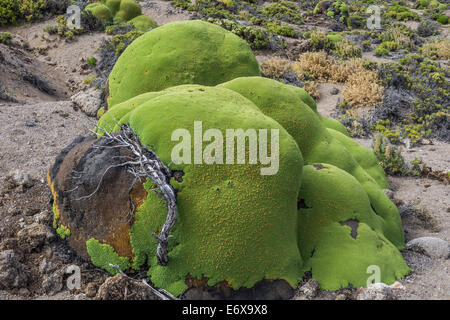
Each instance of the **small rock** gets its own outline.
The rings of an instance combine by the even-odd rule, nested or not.
[[[394,198],[394,192],[392,190],[388,189],[383,189],[383,191],[389,199],[393,200]]]
[[[392,285],[389,286],[390,288],[400,290],[404,290],[405,288],[399,281],[395,281]]]
[[[319,284],[317,280],[315,279],[310,279],[308,282],[299,288],[294,298],[296,300],[304,300],[309,299],[307,300],[314,298],[317,294],[319,290]]]
[[[432,237],[420,237],[409,241],[406,245],[406,249],[417,252],[422,253],[432,258],[438,258],[446,259],[450,257],[450,243],[444,240],[438,238]]]
[[[361,288],[357,294],[356,299],[357,300],[393,300],[394,298],[393,293],[392,295],[392,290],[390,287],[383,283],[376,283],[372,284],[366,288]]]
[[[335,300],[341,300],[339,301],[343,300],[347,300],[347,296],[344,294],[338,294],[335,298]]]
[[[95,117],[97,115],[97,111],[101,105],[101,99],[102,91],[96,88],[91,88],[86,91],[81,91],[71,97],[71,101],[75,103],[83,112],[89,116]]]
[[[0,289],[10,289],[22,287],[26,284],[27,280],[27,276],[24,271],[24,267],[18,260],[13,250],[6,250],[0,252]]]
[[[54,236],[49,227],[41,224],[33,223],[33,224],[19,231],[17,235],[19,241],[19,245],[23,248],[25,252],[39,251],[47,239],[50,241],[53,240]]]
[[[25,215],[28,216],[33,216],[39,212],[39,209],[35,208],[29,208],[25,210]]]
[[[34,215],[33,219],[34,223],[43,224],[45,224],[49,219],[50,215],[48,211],[43,211],[38,214]]]
[[[96,296],[98,288],[98,285],[92,282],[88,284],[85,290],[85,293],[87,297],[92,298]]]
[[[61,269],[46,277],[45,276],[42,282],[42,287],[47,294],[51,294],[52,295],[57,293],[62,290],[64,285],[63,280],[64,274],[65,269]]]
[[[331,95],[335,95],[339,93],[339,89],[335,87],[333,87],[333,88],[330,92]]]
[[[47,274],[52,272],[56,270],[57,268],[58,267],[51,262],[47,261],[47,260],[44,256],[44,258],[41,262],[39,266],[39,272],[42,274]]]
[[[10,216],[14,216],[22,214],[22,209],[12,208],[9,209],[7,214]]]
[[[37,125],[36,124],[34,121],[26,121],[25,124],[25,126],[29,127],[33,127]]]
[[[7,182],[9,182],[10,187],[14,188],[20,186],[23,188],[29,188],[33,186],[34,184],[33,180],[28,173],[26,173],[18,169],[16,169],[9,173],[9,174],[6,179]]]
[[[113,277],[109,277],[100,287],[96,296],[95,299],[100,300],[160,300],[157,296],[153,294],[150,288],[143,283],[139,281],[128,278],[120,274],[118,274]]]

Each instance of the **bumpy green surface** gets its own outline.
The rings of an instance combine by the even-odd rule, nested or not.
[[[158,26],[157,25],[153,20],[148,17],[144,15],[140,15],[130,20],[129,23],[130,23],[138,30],[144,32],[148,31],[151,28],[155,28]]]
[[[111,23],[116,23],[129,21],[143,14],[142,13],[141,7],[136,1],[132,0],[100,0],[102,1],[90,4],[86,6],[85,10],[90,12],[98,19],[104,24]],[[138,23],[143,26],[144,20],[148,20],[153,21],[147,17],[147,19],[141,18]],[[144,23],[148,23],[148,21]]]
[[[157,266],[154,259],[157,242],[149,234],[157,232],[164,222],[167,212],[166,204],[150,191],[147,200],[138,211],[130,234],[135,258],[132,265],[137,268],[149,259],[151,280],[157,285],[177,294],[181,293],[186,287],[184,283],[187,273],[197,278],[208,277],[210,285],[225,280],[236,289],[242,286],[251,287],[262,278],[275,279],[285,279],[294,286],[301,276],[302,261],[296,244],[296,207],[302,167],[302,156],[294,140],[278,123],[266,116],[251,102],[233,91],[223,88],[188,85],[168,89],[137,107],[130,106],[130,112],[125,114],[125,104],[118,105],[109,111],[122,110],[113,117],[122,116],[120,123],[128,123],[137,134],[142,144],[150,146],[166,164],[170,162],[172,149],[179,142],[171,140],[171,133],[178,128],[187,128],[192,134],[194,120],[203,120],[203,132],[209,128],[217,128],[225,134],[225,130],[230,128],[279,129],[280,139],[280,160],[278,173],[272,176],[261,176],[260,171],[261,165],[214,165],[172,165],[171,169],[183,170],[185,174],[181,183],[173,182],[177,191],[179,217],[173,233],[169,258],[171,262],[167,267]],[[104,122],[103,127],[109,128]]]
[[[194,140],[194,121],[202,121],[203,133],[210,128],[220,129],[225,139],[225,129],[278,129],[280,136],[280,161],[278,174],[268,176],[260,175],[260,168],[268,165],[235,164],[170,164],[170,170],[183,170],[183,182],[170,181],[177,192],[179,217],[171,234],[169,245],[169,264],[164,267],[157,264],[155,253],[157,244],[151,233],[159,233],[167,215],[167,206],[152,190],[153,184],[148,180],[144,185],[148,193],[146,200],[138,209],[129,235],[134,255],[131,265],[135,270],[146,264],[150,265],[149,274],[154,284],[178,295],[186,289],[185,277],[207,278],[209,286],[225,280],[232,288],[251,287],[261,279],[284,279],[295,287],[306,270],[310,270],[323,289],[337,289],[346,285],[365,286],[368,278],[367,268],[372,265],[380,267],[382,281],[389,284],[410,272],[398,250],[404,248],[404,237],[398,210],[381,189],[389,187],[383,171],[372,152],[350,139],[345,129],[338,121],[321,116],[313,99],[302,89],[252,75],[260,72],[247,45],[232,37],[226,32],[199,21],[172,23],[151,31],[134,42],[124,59],[116,65],[114,77],[110,77],[110,109],[99,121],[98,126],[109,131],[118,131],[123,124],[128,124],[144,145],[155,151],[164,163],[170,163],[172,150],[180,141],[171,141],[172,131],[181,128],[187,129]],[[90,253],[95,265],[107,266],[111,259],[127,265],[130,261],[116,255],[111,247],[103,246],[90,239]],[[352,233],[350,227],[340,224],[350,220],[358,225]],[[192,82],[206,85],[174,85]],[[189,148],[193,156],[194,141]],[[211,143],[203,141],[203,148]]]
[[[254,95],[249,95],[240,79],[215,87],[188,85],[170,88],[163,91],[146,93],[117,105],[105,114],[98,125],[108,130],[118,130],[120,124],[129,124],[138,135],[142,144],[150,146],[165,163],[169,163],[171,150],[177,142],[170,141],[170,133],[177,128],[185,128],[193,132],[193,120],[203,120],[203,132],[209,128],[279,128],[285,127],[288,131],[280,130],[280,172],[274,176],[261,176],[257,165],[171,165],[171,169],[184,170],[183,182],[170,181],[178,192],[179,219],[172,233],[168,266],[162,267],[156,264],[155,252],[157,243],[149,234],[159,231],[166,218],[167,210],[165,203],[151,191],[152,184],[147,181],[148,198],[138,210],[130,235],[134,254],[133,267],[138,268],[147,262],[150,266],[149,274],[156,285],[178,295],[186,289],[185,278],[188,274],[197,278],[208,277],[210,286],[224,280],[235,288],[252,286],[261,279],[285,279],[294,287],[305,270],[311,269],[323,288],[334,289],[350,284],[363,287],[369,275],[365,272],[369,265],[375,264],[381,267],[383,281],[391,283],[409,272],[398,250],[404,246],[400,219],[396,208],[366,171],[371,171],[371,151],[352,144],[352,140],[343,134],[325,127],[312,106],[304,103],[303,91],[265,79],[246,78],[247,87]],[[325,163],[326,169],[318,170],[309,165],[302,168],[314,168],[312,172],[302,176],[302,189],[297,193],[303,161],[297,145],[312,152],[311,159],[322,159],[342,165],[343,170]],[[356,219],[361,222],[358,230],[360,238],[352,239],[346,227],[338,223],[349,219]],[[304,222],[303,208],[299,210],[298,223],[296,215],[298,198],[315,210]],[[240,87],[241,95],[222,87],[233,87],[233,83],[240,83],[234,90]],[[360,161],[364,170],[348,151],[362,154]],[[264,98],[266,90],[272,90],[272,100],[268,101]],[[312,145],[302,141],[301,135],[316,142]],[[353,162],[353,168],[343,165],[342,159]],[[330,265],[335,265],[338,273],[329,272]],[[363,182],[361,183],[344,170],[348,170]],[[299,240],[294,246],[290,239],[294,236]],[[351,268],[347,267],[348,259],[352,259]],[[312,134],[323,138],[325,142],[318,140]],[[317,253],[310,259],[313,248]],[[264,83],[275,87],[270,89]],[[297,231],[291,228],[297,224]]]
[[[248,44],[237,36],[216,25],[200,21],[183,21],[166,24],[148,32],[134,41],[120,56],[109,77],[109,93],[108,104],[110,108],[119,103],[143,93],[160,90],[177,85],[188,84],[215,85],[242,76],[260,76],[258,64]]]
[[[107,6],[97,2],[96,3],[88,4],[90,5],[86,6],[85,11],[89,12],[99,20],[103,23],[107,23],[112,21],[113,19],[113,15],[111,11]]]
[[[391,283],[411,272],[398,249],[385,237],[383,230],[384,220],[372,210],[367,194],[355,178],[344,171],[329,164],[322,163],[321,166],[306,165],[303,172],[300,196],[305,208],[299,208],[298,233],[298,245],[305,263],[304,268],[312,271],[312,277],[318,280],[321,288],[328,290],[334,290],[351,285],[357,287],[366,286],[367,280],[371,274],[366,272],[368,267],[374,265],[380,267],[380,281],[386,283]],[[352,220],[357,221],[355,239],[351,234],[351,227],[340,223]]]
[[[114,250],[114,248],[106,244],[101,244],[98,240],[91,238],[86,243],[87,251],[91,258],[93,264],[98,267],[103,269],[114,275],[114,274],[118,273],[118,270],[109,266],[109,264],[117,265],[123,270],[129,269],[130,265],[129,261],[127,257],[120,257]]]
[[[368,178],[358,170],[358,164],[362,165],[369,175],[383,188],[389,188],[382,169],[373,153],[344,135],[331,134],[325,127],[335,128],[342,132],[346,132],[336,120],[323,117],[318,114],[315,102],[304,90],[293,86],[283,84],[274,80],[258,77],[245,77],[236,79],[220,85],[237,92],[254,102],[264,113],[279,122],[294,138],[299,146],[306,161],[310,163],[319,162],[326,162],[337,166],[351,173],[358,174],[359,181],[364,181]],[[326,155],[326,151],[332,151],[333,152]]]

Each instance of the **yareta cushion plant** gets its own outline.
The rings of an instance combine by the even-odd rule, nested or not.
[[[108,104],[109,108],[119,103],[146,92],[162,90],[176,85],[187,84],[197,84],[213,86],[242,76],[260,76],[259,66],[249,46],[244,40],[216,25],[201,21],[194,20],[170,23],[146,33],[129,45],[119,58],[112,71],[109,78],[109,91]]]
[[[302,89],[260,77],[256,60],[244,41],[219,28],[197,20],[169,24],[150,31],[127,48],[117,63],[110,79],[109,109],[98,122],[95,137],[82,137],[64,150],[48,173],[54,197],[55,227],[63,226],[71,232],[65,237],[80,255],[89,257],[94,264],[113,273],[117,272],[110,263],[124,270],[146,268],[154,285],[179,296],[189,287],[187,279],[205,279],[210,287],[222,282],[234,289],[254,287],[259,281],[281,279],[294,287],[300,282],[305,271],[310,271],[322,288],[332,290],[351,285],[358,287],[367,285],[369,267],[378,266],[381,281],[389,284],[411,272],[399,251],[405,246],[399,211],[382,190],[389,187],[383,171],[372,152],[353,141],[338,121],[320,116],[314,100]],[[150,177],[130,187],[135,168],[113,162],[118,159],[130,160],[133,153],[129,149],[116,154],[114,141],[131,141],[134,149],[144,150],[154,162],[167,165],[166,183],[175,191],[178,216],[169,233],[167,261],[161,264],[157,237],[166,229],[170,208],[158,181]],[[229,129],[267,133],[266,145],[257,146],[278,163],[274,174],[261,174],[269,162],[251,162],[253,149],[249,140],[241,151],[246,162],[230,164],[225,161],[230,153],[234,160],[239,158],[239,148],[228,148],[227,139],[212,132],[225,132]],[[82,178],[88,173],[100,176],[103,186],[95,179]],[[181,158],[195,161],[173,162],[174,149]],[[194,160],[199,147],[204,161]],[[197,140],[198,129],[207,135]],[[189,136],[173,135],[180,129]],[[107,176],[105,168],[117,171]],[[85,219],[95,219],[94,228]],[[117,216],[129,217],[118,221]]]
[[[156,28],[157,24],[147,16],[142,14],[141,6],[135,0],[101,0],[101,1],[92,3],[86,6],[85,11],[89,12],[105,25],[115,23],[128,22],[135,26],[135,28],[143,32],[147,31],[150,28]]]

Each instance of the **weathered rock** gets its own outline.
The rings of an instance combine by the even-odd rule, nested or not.
[[[71,101],[75,103],[86,115],[94,117],[97,115],[97,111],[100,107],[102,102],[101,98],[102,94],[102,91],[94,87],[85,91],[81,91],[77,93],[71,97]]]
[[[317,294],[319,290],[319,284],[317,280],[315,279],[310,279],[307,283],[303,285],[298,289],[294,298],[296,300],[309,300],[315,297]]]
[[[54,240],[54,235],[48,226],[36,223],[33,224],[19,231],[17,235],[19,242],[20,247],[26,252],[39,251],[46,241],[47,240],[51,241]]]
[[[388,286],[392,289],[397,290],[404,290],[405,288],[399,281],[395,281],[392,285]]]
[[[8,183],[10,188],[22,187],[24,189],[32,187],[34,184],[34,182],[30,175],[18,169],[11,171],[6,178],[6,182]]]
[[[113,277],[109,277],[100,287],[96,296],[95,295],[95,299],[100,300],[161,300],[155,295],[154,295],[149,287],[143,283],[139,281],[131,279],[120,274],[118,274]]]
[[[43,211],[33,216],[33,221],[36,223],[40,224],[44,224],[49,221],[50,217],[50,215],[49,211]]]
[[[11,289],[23,287],[27,282],[27,276],[24,271],[24,267],[18,260],[13,250],[6,250],[0,252],[0,289]]]
[[[390,287],[383,283],[375,283],[368,286],[369,287],[359,289],[358,294],[357,292],[356,300],[393,300],[394,296]]]
[[[44,257],[44,258],[41,262],[39,266],[39,272],[42,274],[47,274],[52,272],[56,270],[57,268],[57,266],[51,262],[49,261]]]
[[[147,194],[141,183],[136,183],[133,189],[129,193],[134,177],[122,167],[116,165],[121,161],[118,156],[130,156],[130,150],[119,148],[94,148],[93,144],[100,146],[105,143],[103,139],[98,140],[92,135],[77,138],[67,147],[61,153],[56,159],[54,165],[50,168],[49,176],[56,209],[59,213],[58,225],[70,226],[70,235],[66,238],[73,249],[82,257],[89,261],[89,256],[86,249],[86,241],[93,237],[102,243],[110,244],[120,256],[133,256],[129,239],[131,202],[132,200],[134,209],[140,206],[146,198]],[[72,172],[77,172],[76,177]]]
[[[420,237],[409,241],[406,245],[406,249],[425,254],[431,258],[435,258],[448,259],[450,256],[450,243],[444,240],[438,238],[432,237]]]
[[[45,292],[52,295],[59,292],[63,289],[64,283],[64,278],[65,270],[64,268],[55,272],[48,276],[44,277],[43,281],[42,282],[42,287]]]

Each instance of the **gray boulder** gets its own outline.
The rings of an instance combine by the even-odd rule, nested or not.
[[[406,245],[406,249],[424,254],[431,258],[444,259],[448,259],[450,255],[450,243],[444,240],[438,238],[432,237],[420,237],[409,241]]]

